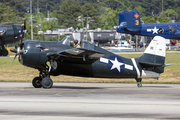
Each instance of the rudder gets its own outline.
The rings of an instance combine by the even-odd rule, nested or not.
[[[134,32],[142,30],[141,29],[141,24],[139,12],[136,10],[132,10],[130,11],[123,11],[119,13],[119,25],[117,29],[117,32],[124,32],[126,30],[131,31],[136,31]]]
[[[160,73],[164,72],[164,66],[165,68],[164,62],[165,64],[166,48],[166,42],[165,38],[159,36],[155,36],[149,45],[146,49],[142,56],[141,55],[138,59],[139,64],[141,65],[144,70],[145,68],[150,70],[151,69],[155,72]]]

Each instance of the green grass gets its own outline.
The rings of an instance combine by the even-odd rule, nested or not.
[[[17,57],[12,66],[12,68],[10,65],[13,58],[7,57],[1,57],[0,60],[0,73],[1,73],[0,77],[0,81],[32,81],[33,78],[39,75],[39,71],[35,69],[27,67],[24,66],[19,63]],[[167,53],[166,55],[166,59],[165,63],[168,64],[172,64],[171,66],[165,67],[165,70],[163,74],[161,74],[159,80],[153,79],[143,79],[143,83],[166,83],[170,84],[175,83],[180,83],[180,53]],[[75,77],[63,75],[59,75],[61,76],[51,76],[52,80],[58,82],[85,82],[104,83],[134,83],[136,82],[135,79],[115,79],[97,78],[91,78]],[[122,54],[121,57],[132,58],[138,57],[141,55],[137,54]]]

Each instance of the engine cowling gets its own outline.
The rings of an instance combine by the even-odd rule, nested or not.
[[[20,53],[19,56],[19,62],[23,65],[37,69],[41,70],[46,69],[46,64],[47,60],[46,53],[42,52],[40,48],[37,47],[37,46],[39,43],[39,41],[34,41],[26,40],[28,41],[24,41],[21,46],[20,49],[20,51],[24,51]]]

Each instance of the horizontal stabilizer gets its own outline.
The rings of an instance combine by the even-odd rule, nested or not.
[[[173,65],[171,64],[165,64],[164,67]]]
[[[162,64],[158,64],[154,63],[142,62],[144,63],[139,62],[139,63],[144,65],[147,66],[160,67],[162,66]]]

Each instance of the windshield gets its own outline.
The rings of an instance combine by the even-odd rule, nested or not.
[[[73,42],[70,36],[67,36],[63,38],[60,42],[62,42],[62,44],[71,46],[71,42],[72,44]]]
[[[95,44],[91,42],[84,40],[82,40],[80,45],[80,43],[79,42],[79,46],[88,50],[94,50]],[[70,37],[72,36],[67,36],[63,38],[60,42],[65,45],[74,46],[75,48],[74,44],[74,40]]]
[[[169,31],[174,32],[176,31],[176,27],[171,27],[170,26]]]

